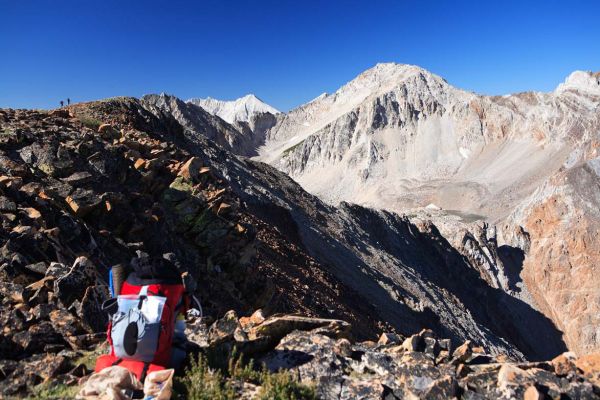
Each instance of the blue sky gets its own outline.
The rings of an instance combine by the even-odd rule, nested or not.
[[[284,111],[303,103],[326,91],[331,92],[377,62],[394,62],[416,64],[442,76],[458,87],[486,94],[500,94],[528,90],[550,91],[574,69],[600,70],[600,1],[380,1],[376,0],[362,1],[176,1],[92,0],[30,1],[0,0],[0,107],[54,108],[60,100],[69,97],[76,102],[121,95],[140,96],[147,93],[167,92],[182,98],[211,96],[230,100],[250,92]]]

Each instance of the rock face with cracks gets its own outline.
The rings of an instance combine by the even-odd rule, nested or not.
[[[598,274],[600,217],[598,205],[600,201],[600,158],[596,157],[571,168],[565,168],[548,179],[531,197],[523,207],[515,211],[511,218],[524,221],[523,226],[531,237],[531,242],[523,264],[522,274],[523,280],[540,310],[553,319],[558,327],[565,333],[565,341],[570,349],[581,355],[597,351],[600,345],[600,274]],[[592,146],[591,152],[596,155],[596,146]]]

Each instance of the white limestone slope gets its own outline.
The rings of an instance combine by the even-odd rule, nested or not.
[[[579,92],[600,96],[600,73],[592,73],[584,71],[574,71],[565,81],[558,86],[555,92],[559,94],[569,90]]]
[[[262,101],[253,94],[249,94],[245,96],[232,101],[226,101],[214,99],[209,97],[205,98],[195,98],[186,101],[188,102],[197,105],[214,115],[218,116],[227,122],[231,124],[242,121],[247,122],[251,121],[253,116],[262,113],[270,113],[274,115],[281,113],[278,110]]]
[[[275,125],[266,132],[266,142],[259,150],[258,158],[288,173],[306,189],[331,203],[347,201],[384,209],[403,211],[433,204],[451,212],[477,214],[492,220],[503,218],[550,174],[559,169],[578,145],[591,139],[600,129],[598,106],[600,99],[598,88],[598,75],[580,71],[573,74],[552,93],[523,93],[506,96],[482,96],[455,88],[440,77],[416,66],[388,63],[378,65],[364,72],[332,94],[322,96],[285,114],[279,114]]]

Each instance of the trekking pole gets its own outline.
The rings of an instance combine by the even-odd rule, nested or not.
[[[200,302],[197,297],[193,294],[196,289],[196,283],[193,277],[189,272],[190,271],[186,271],[181,274],[181,278],[185,289],[185,293],[190,297],[197,306],[200,314],[200,319],[204,318],[203,317],[203,310]],[[196,315],[193,316],[196,317]]]
[[[198,309],[200,313],[200,320],[202,320],[203,316],[203,312],[202,307],[200,302],[195,295],[192,295],[192,297],[194,301],[198,307]]]

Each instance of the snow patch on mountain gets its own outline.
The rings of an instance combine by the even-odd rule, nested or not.
[[[269,113],[276,115],[280,113],[277,109],[265,103],[253,94],[249,94],[245,96],[232,101],[217,100],[210,97],[204,98],[193,98],[186,101],[201,107],[212,114],[218,116],[227,122],[232,124],[240,121],[249,122],[253,115],[261,113]]]

